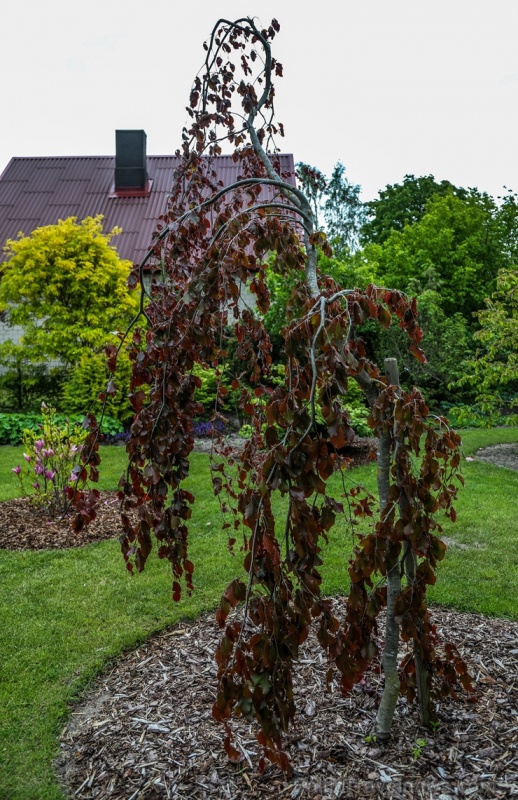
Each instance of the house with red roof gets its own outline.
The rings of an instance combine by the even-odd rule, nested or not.
[[[103,215],[103,227],[106,232],[116,226],[123,230],[114,243],[120,257],[138,265],[148,250],[157,219],[165,212],[179,158],[173,155],[147,156],[146,135],[143,130],[116,130],[115,155],[104,156],[42,157],[13,157],[0,177],[0,262],[7,257],[2,248],[7,240],[17,238],[20,232],[27,236],[38,227],[54,224],[71,216],[81,220],[89,216]],[[230,156],[222,155],[216,158],[214,164],[219,179],[227,187],[237,179],[239,167]],[[295,184],[294,160],[292,154],[280,154],[279,158],[281,171],[292,178],[286,178]],[[17,341],[22,331],[8,325],[8,320],[0,320],[0,342],[10,339]],[[267,186],[264,190],[266,200],[269,191]]]

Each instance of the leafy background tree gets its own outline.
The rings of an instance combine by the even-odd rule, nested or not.
[[[80,363],[85,354],[100,354],[114,331],[125,328],[138,307],[138,298],[129,292],[126,283],[132,264],[120,259],[110,239],[121,231],[115,228],[107,234],[102,231],[102,216],[79,221],[74,217],[34,230],[31,235],[8,241],[5,247],[9,259],[0,267],[0,307],[12,325],[23,325],[24,333],[19,342],[7,341],[0,346],[0,362],[8,369],[3,379],[4,388],[11,385],[19,405],[26,406],[36,400],[49,399],[49,394],[59,395],[63,383]],[[61,366],[50,371],[42,370],[42,364],[49,361],[58,362]],[[28,393],[32,381],[37,383],[32,394]]]
[[[475,395],[475,400],[483,413],[489,416],[489,421],[499,409],[506,406],[514,411],[518,403],[518,269],[500,270],[497,279],[497,290],[486,301],[486,308],[477,313],[480,329],[473,335],[478,351],[464,364],[464,373],[457,383],[471,388]]]
[[[355,254],[356,261],[364,261],[364,269],[378,285],[390,285],[417,297],[423,334],[423,345],[429,361],[424,366],[407,359],[400,332],[392,328],[383,333],[366,331],[368,345],[374,354],[392,352],[400,361],[402,382],[415,383],[423,389],[434,406],[474,402],[473,385],[461,380],[467,363],[475,357],[476,345],[475,335],[480,326],[479,312],[485,307],[485,301],[495,290],[499,271],[511,269],[516,264],[518,227],[516,195],[510,193],[496,200],[474,189],[461,189],[445,181],[438,183],[431,175],[420,178],[406,176],[402,184],[389,186],[379,194],[378,199],[367,204],[369,219],[362,229],[363,249]]]
[[[360,198],[361,186],[350,182],[346,176],[344,165],[339,161],[335,166],[329,180],[319,169],[300,162],[297,166],[297,177],[311,204],[316,227],[323,226],[327,234],[327,238],[333,249],[335,256],[339,261],[358,248],[361,227],[365,221],[365,213],[363,204]]]
[[[421,364],[408,355],[404,334],[395,325],[383,330],[369,322],[362,330],[368,352],[379,362],[388,352],[399,360],[402,385],[417,385],[426,392],[427,398],[435,409],[477,403],[475,385],[462,376],[471,374],[480,339],[476,336],[483,319],[480,315],[496,288],[498,276],[515,268],[518,263],[518,207],[516,195],[510,192],[497,200],[476,190],[457,187],[447,180],[438,181],[431,175],[419,177],[407,174],[401,183],[387,186],[376,199],[362,205],[359,196],[360,187],[347,183],[341,163],[336,166],[331,181],[317,168],[299,162],[298,178],[310,201],[314,217],[332,239],[333,257],[319,252],[318,265],[322,274],[330,275],[339,285],[365,288],[369,283],[394,287],[417,298],[427,363]],[[271,304],[264,323],[272,339],[274,359],[284,362],[281,330],[296,310],[289,302],[297,282],[281,271],[267,272],[266,281],[271,294]],[[340,224],[333,227],[333,218]]]
[[[472,190],[462,198],[450,192],[443,195],[435,195],[428,201],[424,215],[414,223],[405,225],[402,230],[393,229],[381,244],[371,243],[364,247],[363,256],[372,266],[379,279],[417,296],[427,289],[434,289],[441,296],[443,309],[446,314],[462,313],[468,323],[473,322],[473,312],[480,310],[485,300],[495,289],[497,273],[506,260],[505,245],[498,222],[499,208],[488,195]]]
[[[321,273],[331,276],[339,285],[364,288],[375,279],[371,267],[360,256],[358,251],[360,232],[366,218],[364,206],[360,198],[361,186],[350,182],[346,176],[344,164],[337,162],[329,179],[316,167],[301,162],[297,163],[297,180],[309,200],[316,228],[323,227],[333,250],[332,256],[318,250],[318,266]],[[291,319],[296,311],[290,301],[297,284],[296,276],[282,269],[273,268],[266,273],[266,280],[270,296],[270,306],[264,317],[265,326],[272,341],[274,361],[284,363],[283,339],[281,332],[287,321]],[[275,261],[276,255],[272,254],[269,261]]]
[[[427,202],[433,197],[452,193],[462,197],[465,191],[456,187],[447,180],[437,182],[433,175],[417,177],[413,175],[405,175],[401,184],[388,185],[379,192],[378,198],[370,201],[365,204],[366,219],[361,230],[361,240],[365,243],[374,243],[382,244],[394,230],[402,231],[405,226],[413,224],[421,219],[427,211]]]
[[[0,269],[0,310],[8,310],[9,322],[14,325],[23,325],[25,330],[19,347],[32,362],[55,358],[68,366],[77,363],[84,348],[100,351],[105,344],[108,333],[127,323],[138,307],[137,298],[129,293],[126,284],[131,267],[131,262],[121,260],[109,240],[121,231],[115,227],[110,233],[102,233],[102,216],[88,218],[78,223],[75,216],[35,230],[31,235],[8,241],[5,248],[9,258]]]
[[[360,187],[351,185],[345,177],[343,165],[337,164],[330,181],[318,168],[298,163],[298,178],[309,198],[315,221],[323,224],[333,244],[333,257],[319,252],[318,265],[322,274],[330,275],[340,285],[364,288],[370,283],[394,287],[418,299],[427,363],[422,365],[408,356],[404,334],[394,325],[383,331],[369,322],[362,331],[368,350],[378,362],[387,352],[398,358],[403,385],[416,384],[426,392],[429,401],[435,408],[475,402],[473,387],[461,378],[467,362],[475,357],[477,342],[472,338],[481,325],[478,314],[496,288],[497,274],[517,264],[518,244],[518,206],[513,192],[496,200],[476,190],[457,187],[445,180],[439,182],[431,175],[419,177],[406,175],[402,183],[387,186],[374,201],[362,205],[359,196]],[[281,330],[295,312],[290,299],[297,283],[280,270],[267,271],[266,281],[271,294],[271,305],[264,322],[272,339],[274,359],[284,362]]]

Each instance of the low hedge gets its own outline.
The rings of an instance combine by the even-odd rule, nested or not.
[[[21,444],[24,430],[28,430],[37,431],[42,423],[42,418],[40,414],[32,413],[0,413],[0,445],[16,445]],[[123,431],[123,425],[118,421],[109,417],[105,417],[103,421],[102,430],[103,434],[113,436]],[[67,418],[72,423],[82,424],[83,419],[83,415],[66,415],[57,413],[55,418],[58,425],[63,424]]]

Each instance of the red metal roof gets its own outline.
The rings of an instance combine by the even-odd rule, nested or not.
[[[147,169],[152,185],[149,197],[113,197],[115,156],[92,157],[43,157],[13,158],[0,176],[0,260],[6,260],[1,250],[7,239],[16,239],[20,231],[27,236],[37,227],[56,223],[73,215],[81,220],[88,216],[103,215],[103,229],[107,232],[117,225],[123,232],[112,241],[122,258],[139,263],[148,250],[157,219],[166,210],[167,196],[173,182],[173,172],[180,161],[174,156],[147,156]],[[239,167],[233,161],[231,156],[220,156],[214,161],[219,178],[226,186],[236,180]],[[291,173],[290,183],[295,184],[294,160],[292,154],[280,154],[280,169],[285,173]]]

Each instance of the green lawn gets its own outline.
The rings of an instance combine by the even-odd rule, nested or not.
[[[170,590],[171,580],[167,565],[151,558],[144,574],[132,577],[126,572],[117,542],[106,542],[75,550],[36,552],[0,552],[0,800],[55,800],[61,797],[51,766],[57,747],[57,738],[68,713],[68,705],[108,662],[152,633],[175,621],[214,607],[225,584],[240,570],[240,559],[229,556],[221,529],[218,504],[208,490],[208,465],[206,456],[193,455],[191,488],[197,495],[191,528],[191,554],[196,566],[194,595],[173,606]],[[439,580],[431,596],[437,603],[517,619],[518,572],[516,506],[518,473],[477,462],[464,462],[466,485],[457,505],[458,523],[447,527],[446,534],[455,541],[440,569]],[[338,525],[333,533],[326,558],[324,591],[333,593],[346,591],[346,568],[352,539],[344,523]],[[0,500],[18,495],[17,477],[9,471],[21,458],[21,448],[0,447]],[[464,436],[464,449],[467,456],[480,446],[501,442],[518,442],[518,428],[469,431]],[[114,488],[122,470],[124,449],[104,447],[101,488]],[[353,471],[350,478],[375,488],[375,465]]]

